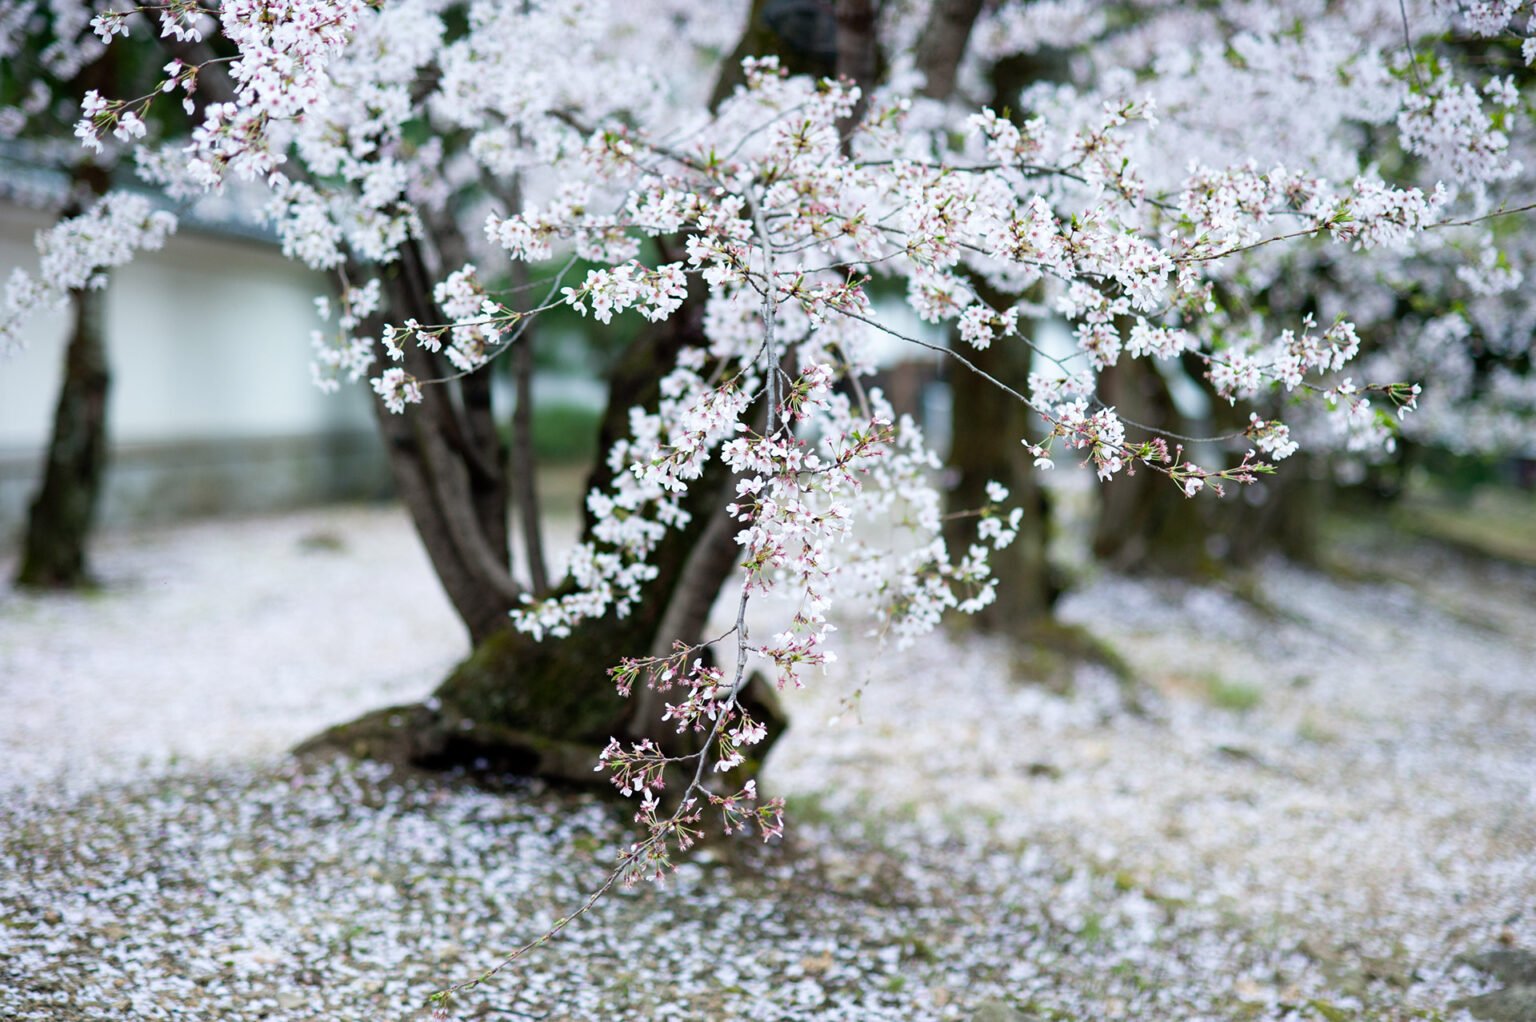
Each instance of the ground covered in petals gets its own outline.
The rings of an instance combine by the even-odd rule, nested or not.
[[[1342,577],[1272,565],[1237,587],[1094,578],[1066,601],[1062,616],[1094,630],[1131,666],[1130,682],[1088,667],[1062,692],[1031,682],[1031,662],[996,643],[938,635],[904,652],[878,647],[847,619],[837,669],[788,701],[794,722],[763,782],[791,799],[792,838],[781,845],[713,843],[662,887],[615,893],[548,947],[456,1002],[459,1018],[634,1019],[1519,1019],[1521,986],[1488,969],[1488,951],[1522,962],[1536,937],[1536,573],[1396,542],[1355,548]],[[100,552],[104,589],[89,598],[0,595],[0,1017],[19,1020],[196,1019],[336,1020],[422,1017],[428,993],[471,975],[577,906],[628,837],[624,814],[593,798],[515,783],[492,793],[446,777],[397,777],[372,764],[295,766],[279,750],[327,723],[383,702],[423,697],[464,642],[398,514],[347,509],[115,537]]]

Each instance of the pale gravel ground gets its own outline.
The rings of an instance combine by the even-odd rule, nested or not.
[[[837,814],[870,803],[899,806],[926,827],[980,831],[995,839],[1046,844],[1065,856],[1080,855],[1159,897],[1190,900],[1224,910],[1254,932],[1287,940],[1321,962],[1337,987],[1375,970],[1401,983],[1405,1005],[1442,1006],[1455,994],[1455,955],[1504,941],[1536,949],[1536,573],[1467,564],[1420,550],[1395,553],[1377,564],[1426,588],[1395,580],[1350,586],[1278,564],[1261,572],[1258,605],[1209,587],[1104,578],[1067,598],[1060,614],[1110,641],[1157,692],[1149,718],[1116,711],[1113,681],[1089,671],[1075,701],[1012,682],[1007,650],[985,643],[926,642],[898,658],[867,643],[846,654],[851,665],[791,702],[796,722],[771,776],[790,790],[822,790],[821,808]],[[1234,973],[1233,988],[1260,999],[1284,995],[1284,983]],[[1214,705],[1209,690],[1219,680],[1258,702],[1242,712]]]
[[[1536,948],[1536,587],[1531,576],[1408,551],[1382,565],[1409,581],[1348,585],[1278,566],[1261,573],[1262,610],[1215,589],[1102,578],[1069,599],[1063,613],[1109,638],[1156,693],[1148,718],[1125,713],[1112,681],[1088,671],[1069,699],[1015,682],[999,646],[934,638],[905,653],[871,646],[847,621],[840,666],[789,702],[795,720],[764,781],[794,798],[816,853],[764,861],[762,879],[694,868],[664,892],[615,899],[593,924],[492,996],[558,1018],[964,1018],[992,998],[1062,1019],[1316,1018],[1312,997],[1371,1018],[1454,1018],[1445,1005],[1487,985],[1453,958],[1501,940]],[[0,869],[0,1018],[399,1018],[444,976],[570,906],[621,832],[605,817],[532,792],[509,800],[427,787],[357,802],[355,778],[274,779],[263,763],[322,726],[383,703],[423,697],[465,643],[402,515],[388,510],[341,509],[111,537],[97,554],[108,587],[93,598],[0,596],[0,851],[15,869]],[[1216,678],[1257,698],[1245,712],[1211,705]]]
[[[371,509],[315,510],[282,517],[206,521],[103,538],[93,556],[104,589],[89,597],[0,593],[0,786],[62,778],[68,783],[126,777],[174,758],[186,764],[243,763],[276,755],[324,727],[385,703],[422,699],[467,648],[467,637],[434,579],[424,553],[401,513]],[[14,564],[0,558],[0,572],[9,581]]]

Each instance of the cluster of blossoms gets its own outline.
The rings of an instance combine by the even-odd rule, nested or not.
[[[1301,386],[1309,375],[1338,371],[1359,353],[1359,339],[1351,323],[1340,321],[1319,334],[1314,319],[1309,315],[1304,317],[1300,334],[1288,329],[1275,339],[1263,344],[1236,344],[1217,355],[1206,356],[1212,367],[1208,374],[1217,394],[1234,404],[1240,399],[1252,398],[1273,382],[1281,383],[1289,391]]]
[[[562,297],[580,313],[586,314],[590,302],[592,318],[601,323],[609,323],[615,313],[634,307],[647,319],[653,322],[665,319],[679,308],[687,293],[687,282],[680,263],[665,264],[651,271],[631,261],[609,270],[591,270],[580,286],[562,289]]]
[[[184,42],[201,42],[213,20],[209,12],[195,0],[167,0],[156,10],[161,36]],[[130,20],[137,11],[112,8],[98,11],[90,21],[90,27],[103,43],[111,44],[114,35],[129,35]]]
[[[380,308],[382,294],[380,281],[375,277],[360,287],[344,286],[340,294],[341,308],[335,332],[330,334],[317,330],[311,332],[311,345],[314,355],[311,367],[314,383],[324,392],[331,393],[339,389],[342,380],[355,383],[362,379],[375,360],[372,341],[358,336],[358,326]],[[322,295],[316,299],[315,305],[320,319],[325,323],[331,319],[331,300]]]
[[[27,319],[41,310],[63,306],[72,290],[104,287],[106,280],[103,270],[128,263],[137,251],[161,248],[176,226],[175,216],[158,208],[144,196],[121,192],[105,195],[80,216],[68,219],[37,236],[40,265],[36,276],[16,268],[5,283],[4,315],[0,319],[0,357],[10,353],[19,342],[20,329]]]
[[[1295,453],[1299,445],[1291,439],[1289,427],[1282,423],[1262,420],[1256,413],[1250,413],[1250,423],[1244,435],[1251,439],[1258,449],[1276,461],[1280,461]]]
[[[377,342],[391,362],[369,381],[392,412],[420,401],[433,381],[407,368],[441,356],[462,374],[484,369],[535,315],[563,305],[604,325],[632,310],[654,323],[696,310],[700,331],[657,371],[659,399],[630,411],[628,433],[604,453],[613,481],[585,498],[594,524],[563,565],[565,584],[514,609],[514,625],[537,637],[569,635],[584,620],[630,613],[645,597],[662,541],[695,520],[687,499],[705,478],[726,479],[742,573],[733,668],[716,667],[697,646],[615,669],[622,692],[640,681],[660,694],[685,746],[611,743],[601,761],[651,832],[623,860],[627,878],[659,872],[714,806],[727,827],[779,831],[778,808],[747,785],[731,794],[710,785],[765,736],[739,699],[753,664],[788,686],[831,659],[831,592],[869,600],[884,631],[905,639],[994,598],[988,556],[1014,539],[1024,512],[993,487],[973,544],[958,552],[945,544],[936,458],[916,425],[867,384],[879,335],[913,342],[875,296],[900,291],[912,316],[951,329],[970,350],[1030,344],[1041,370],[1018,396],[1041,417],[1025,444],[1043,469],[1060,443],[1106,480],[1140,469],[1163,473],[1187,495],[1251,481],[1306,442],[1366,453],[1390,445],[1397,422],[1366,396],[1385,394],[1400,414],[1420,397],[1406,379],[1365,387],[1342,375],[1400,316],[1393,294],[1412,290],[1440,312],[1471,295],[1462,329],[1435,320],[1434,338],[1480,337],[1510,365],[1528,365],[1536,303],[1517,298],[1518,264],[1536,258],[1536,243],[1499,236],[1489,219],[1520,181],[1522,75],[1482,75],[1404,51],[1403,36],[1433,44],[1457,23],[1485,36],[1509,27],[1516,4],[1174,4],[1137,0],[1122,27],[1088,2],[989,5],[950,103],[923,95],[909,21],[890,15],[892,69],[887,86],[789,76],[772,57],[747,59],[739,83],[710,106],[711,53],[727,52],[747,5],[595,0],[457,5],[445,0],[227,0],[218,8],[229,97],[207,106],[189,138],[161,148],[156,180],[170,188],[220,188],[231,174],[269,189],[269,214],[286,253],[319,270],[418,271],[435,280],[433,313],[389,306],[377,282],[344,287],[337,334],[316,341],[319,381],[366,377],[377,359],[364,319],[391,319]],[[1170,374],[1199,366],[1214,397],[1254,405],[1241,454],[1204,468],[1104,403],[1097,378],[1124,359],[1158,359]],[[163,222],[121,200],[64,229],[78,280],[163,236]],[[1018,120],[970,95],[996,63],[1050,46],[1073,51],[1077,84],[1036,82],[1008,100],[1031,114]],[[131,103],[89,96],[78,135],[139,144],[155,97],[205,87],[212,67],[173,64],[159,92]],[[500,267],[566,258],[542,303],[492,297]],[[207,31],[201,9],[179,0],[151,8],[177,39]],[[747,600],[781,599],[785,625],[764,642],[747,635]],[[1289,396],[1322,410],[1294,430],[1265,407]],[[1068,324],[1069,351],[1047,351],[1031,338],[1051,318]],[[670,812],[657,791],[690,762],[695,771]],[[96,24],[105,40],[131,31],[133,19],[106,14]],[[1517,403],[1531,394],[1502,376],[1498,391]],[[1413,368],[1418,358],[1377,359],[1385,369]],[[591,263],[581,281],[565,281],[577,259]],[[23,278],[11,305],[34,300]]]

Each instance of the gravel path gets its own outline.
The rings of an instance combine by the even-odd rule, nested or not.
[[[1124,689],[1102,670],[1084,669],[1066,696],[1020,680],[1004,646],[937,636],[905,652],[877,648],[848,620],[838,669],[788,700],[795,724],[777,749],[764,784],[789,795],[800,839],[781,849],[714,848],[663,889],[613,896],[561,943],[462,1003],[463,1017],[890,1019],[1469,1019],[1451,1005],[1497,986],[1458,957],[1492,947],[1536,949],[1536,574],[1469,564],[1422,548],[1371,551],[1372,582],[1344,583],[1280,566],[1263,570],[1244,599],[1218,588],[1100,578],[1070,597],[1062,614],[1103,636],[1132,665],[1146,713],[1127,710]],[[622,821],[594,804],[529,787],[497,797],[436,782],[390,783],[370,766],[300,776],[278,763],[281,750],[327,724],[386,702],[420,698],[464,650],[463,635],[398,511],[342,509],[112,537],[97,553],[106,588],[89,598],[0,595],[0,1013],[6,1020],[417,1018],[422,997],[571,910],[625,837]]]

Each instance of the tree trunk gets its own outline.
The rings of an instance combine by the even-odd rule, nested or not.
[[[1277,471],[1233,492],[1210,508],[1211,546],[1222,562],[1236,567],[1248,567],[1269,556],[1279,556],[1303,565],[1320,562],[1321,518],[1328,502],[1328,487],[1321,460],[1301,452],[1277,466]]]
[[[79,587],[90,583],[86,550],[107,461],[107,405],[110,377],[104,339],[106,290],[83,289],[72,293],[74,324],[65,355],[64,372],[40,489],[30,506],[17,585],[38,588]]]
[[[1123,475],[1100,487],[1100,502],[1093,540],[1094,556],[1116,570],[1136,573],[1207,576],[1234,567],[1245,567],[1273,554],[1307,564],[1317,561],[1321,512],[1326,503],[1326,486],[1318,461],[1300,454],[1277,466],[1277,472],[1248,485],[1228,484],[1222,497],[1206,492],[1188,499],[1163,475],[1143,468],[1133,477]],[[1150,361],[1125,359],[1101,375],[1099,396],[1128,419],[1181,434],[1191,429],[1176,410],[1166,380]],[[1212,395],[1213,419],[1197,428],[1221,435],[1240,433],[1247,420],[1234,414],[1225,401]]]
[[[959,64],[966,50],[971,32],[982,8],[982,0],[934,0],[925,30],[917,45],[916,58],[918,68],[925,76],[924,94],[932,98],[946,99],[954,92]]]
[[[86,288],[71,293],[74,321],[64,360],[64,372],[40,488],[30,505],[16,585],[37,588],[74,588],[91,584],[86,551],[108,462],[107,405],[111,374],[105,346],[106,290]],[[62,217],[77,216],[110,189],[107,168],[85,159],[70,168],[70,195]],[[116,51],[110,48],[82,69],[70,86],[82,97],[89,89],[116,95]]]
[[[624,701],[606,673],[623,658],[667,649],[675,639],[691,642],[701,639],[710,606],[737,561],[732,529],[717,527],[715,510],[724,503],[727,474],[717,463],[694,484],[684,504],[693,517],[688,527],[668,533],[652,561],[660,573],[646,587],[644,601],[623,618],[610,615],[578,625],[569,637],[538,641],[511,628],[507,615],[515,600],[490,588],[465,565],[464,544],[452,523],[448,496],[430,486],[430,475],[451,471],[439,463],[452,462],[439,434],[446,422],[423,403],[402,416],[380,413],[404,498],[451,598],[470,627],[475,647],[425,704],[384,709],[328,731],[300,747],[300,753],[335,752],[432,768],[463,766],[495,772],[538,775],[578,784],[606,783],[593,769],[598,752],[612,736],[648,737],[669,748],[679,741],[642,691]],[[695,295],[669,320],[645,332],[624,354],[611,372],[609,401],[600,430],[600,450],[627,433],[629,408],[654,405],[659,396],[657,367],[673,364],[681,347],[703,344],[701,299]],[[779,732],[784,724],[770,691],[755,680],[745,700],[755,716]],[[602,460],[594,467],[588,487],[606,488],[613,472]],[[739,775],[749,776],[760,761],[747,763]],[[586,511],[584,534],[596,523]],[[469,494],[461,488],[456,498],[462,506]]]
[[[746,57],[777,55],[782,67],[791,74],[809,74],[820,78],[837,73],[838,49],[838,25],[835,2],[808,5],[787,0],[752,0],[742,34],[736,46],[723,62],[710,99],[710,109],[717,109],[746,79],[741,63]]]
[[[877,81],[879,58],[876,9],[873,0],[835,0],[836,75],[857,84],[861,91],[855,106],[846,117],[839,121],[838,130],[847,154],[850,134],[863,119],[868,108],[870,94]]]
[[[1204,544],[1207,528],[1200,500],[1191,500],[1163,474],[1143,467],[1133,475],[1123,473],[1099,487],[1099,510],[1092,542],[1094,556],[1116,571],[1185,574],[1207,570],[1211,562]],[[1175,405],[1166,380],[1150,361],[1125,357],[1099,375],[1099,399],[1129,420],[1181,434],[1189,431]],[[1137,427],[1129,425],[1128,433],[1137,434]]]
[[[992,555],[991,562],[997,585],[997,600],[974,616],[974,625],[983,631],[1024,636],[1032,622],[1048,615],[1059,590],[1052,578],[1046,551],[1049,534],[1049,502],[1033,468],[1032,459],[1020,440],[1034,427],[1027,407],[970,369],[959,366],[950,377],[953,408],[951,442],[947,465],[956,480],[946,496],[947,511],[954,516],[975,510],[987,503],[986,484],[992,479],[1009,488],[1012,501],[1025,509],[1018,536],[1010,546]],[[966,358],[997,379],[1021,390],[1027,386],[1031,352],[1023,343],[995,343],[983,351],[966,351]],[[975,518],[955,517],[946,522],[946,543],[956,557],[975,539]]]
[[[1209,547],[1219,566],[1247,567],[1274,555],[1303,564],[1316,564],[1321,558],[1322,519],[1332,495],[1326,458],[1303,451],[1278,464],[1274,473],[1245,486],[1229,487],[1226,499],[1207,503],[1203,512]],[[1248,426],[1247,413],[1212,394],[1213,433],[1236,434]],[[1272,408],[1258,413],[1267,417],[1283,416],[1283,408]]]
[[[1208,547],[1218,567],[1249,567],[1269,557],[1280,557],[1302,564],[1316,564],[1321,560],[1322,517],[1329,503],[1331,490],[1325,458],[1303,451],[1278,464],[1275,472],[1245,486],[1228,487],[1226,498],[1208,503],[1203,511]],[[1215,401],[1215,431],[1224,434],[1239,432],[1248,425],[1246,416],[1223,401]],[[1276,411],[1259,413],[1272,417]]]
[[[506,458],[492,421],[488,381],[471,376],[449,383],[424,386],[423,401],[400,414],[389,413],[378,401],[373,402],[399,496],[408,510],[442,586],[475,643],[487,639],[505,626],[507,613],[522,593],[511,574],[508,551]],[[401,260],[380,272],[390,312],[399,322],[412,317],[427,325],[443,321],[431,300],[431,290],[419,251],[412,242],[403,248]],[[445,361],[410,343],[403,363],[410,374],[425,380],[447,375]],[[352,279],[365,279],[367,275],[358,268]]]

